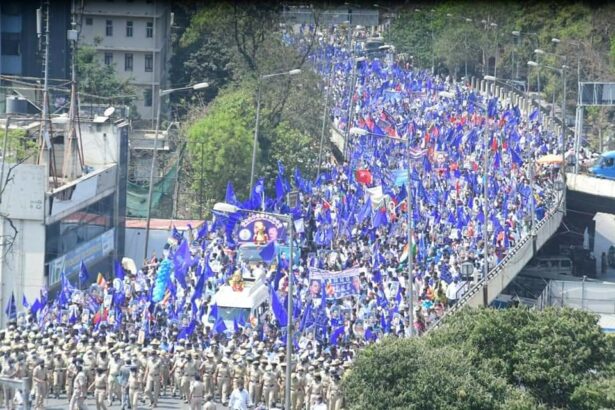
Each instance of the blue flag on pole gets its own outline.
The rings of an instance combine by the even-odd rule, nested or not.
[[[85,264],[82,260],[80,266],[79,278],[79,280],[81,283],[85,283],[87,282],[89,277],[89,273]]]
[[[218,317],[215,324],[214,328],[214,332],[218,334],[223,333],[227,330],[226,326],[223,319],[220,317]]]
[[[336,329],[331,333],[330,340],[331,345],[336,346],[337,346],[338,340],[339,337],[344,334],[344,326],[342,325]]]
[[[114,265],[115,277],[121,280],[123,280],[125,276],[125,273],[123,268],[120,262],[116,259],[115,261],[114,259]]]
[[[238,206],[239,204],[234,191],[232,183],[228,181],[226,190],[225,201],[227,203]]]
[[[260,250],[259,254],[265,263],[269,264],[274,259],[276,254],[276,250],[275,241],[271,241]]]
[[[5,309],[5,313],[7,316],[9,320],[15,320],[17,317],[17,311],[15,297],[14,292],[11,292],[11,297]]]
[[[30,306],[25,295],[25,293],[22,297],[22,306],[27,309],[30,307]]]
[[[270,287],[271,307],[273,312],[276,319],[279,323],[280,327],[286,326],[287,322],[287,313],[282,304],[278,296],[273,287]]]

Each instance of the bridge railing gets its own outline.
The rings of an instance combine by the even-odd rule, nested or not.
[[[20,391],[22,397],[23,403],[22,407],[19,405],[15,407],[17,408],[23,408],[25,410],[31,410],[30,391],[30,383],[28,378],[21,378],[23,379],[16,378],[0,377],[0,386],[4,388],[11,388],[16,391]]]

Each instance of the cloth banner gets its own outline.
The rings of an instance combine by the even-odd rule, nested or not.
[[[335,272],[316,268],[310,268],[310,286],[309,290],[312,298],[320,298],[324,286],[325,294],[327,299],[337,299],[352,295],[355,295],[359,293],[361,286],[359,275],[359,268],[353,268]]]

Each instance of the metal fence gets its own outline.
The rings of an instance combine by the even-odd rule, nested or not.
[[[600,314],[615,314],[615,284],[595,281],[566,281],[552,280],[547,286],[537,301],[536,306],[541,309],[552,306],[561,307],[568,307],[591,311]]]
[[[11,388],[19,391],[22,398],[22,403],[18,403],[14,408],[18,409],[31,410],[30,391],[30,381],[26,378],[20,379],[12,378],[0,377],[0,386],[3,388]]]

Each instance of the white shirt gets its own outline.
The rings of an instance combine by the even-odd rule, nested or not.
[[[250,400],[248,392],[244,389],[240,390],[236,388],[231,394],[229,400],[229,408],[232,410],[247,410],[252,404]]]

